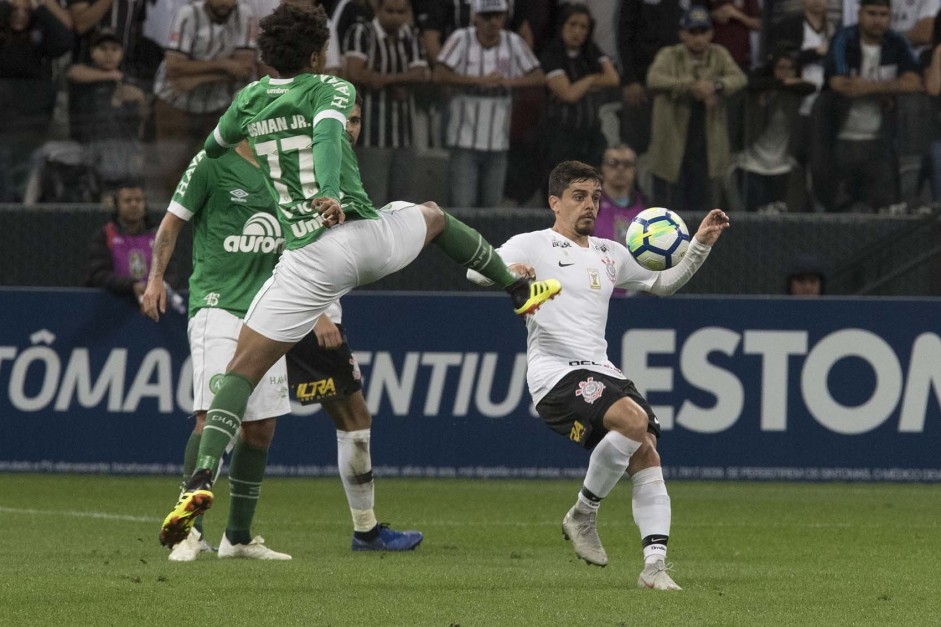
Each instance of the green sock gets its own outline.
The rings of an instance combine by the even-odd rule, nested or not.
[[[244,376],[234,373],[227,373],[223,379],[220,388],[216,393],[207,414],[196,463],[197,468],[215,469],[223,456],[228,445],[235,436],[246,408],[248,400],[253,390],[251,383]]]
[[[201,439],[201,435],[193,431],[190,435],[185,448],[183,462],[183,481],[184,487],[196,468],[196,460]],[[202,514],[195,519],[194,527],[202,534]]]
[[[239,438],[234,448],[229,469],[230,505],[228,522],[225,533],[232,544],[247,544],[251,542],[251,526],[260,492],[260,488],[267,462],[268,450],[251,447]]]
[[[501,287],[505,288],[518,279],[507,268],[504,262],[494,251],[493,247],[479,232],[445,212],[446,220],[446,225],[443,231],[433,242],[450,258],[467,268],[475,270]]]

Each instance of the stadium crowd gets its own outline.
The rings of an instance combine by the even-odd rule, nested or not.
[[[562,159],[578,159],[602,167],[605,150],[615,147],[632,158],[612,159],[602,170],[632,169],[636,192],[611,202],[639,209],[644,203],[695,212],[713,207],[773,213],[786,211],[905,212],[941,200],[941,147],[937,103],[941,88],[941,0],[583,0],[325,0],[332,27],[328,70],[353,82],[363,96],[363,133],[357,152],[368,192],[377,206],[396,199],[433,200],[459,207],[543,206],[548,170]],[[142,182],[151,202],[168,201],[185,166],[240,88],[271,71],[260,62],[254,40],[259,22],[280,0],[2,0],[0,8],[0,202],[95,202],[129,180]]]

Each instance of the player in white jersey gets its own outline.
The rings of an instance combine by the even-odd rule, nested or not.
[[[514,236],[497,251],[512,270],[530,277],[551,274],[564,286],[555,307],[543,309],[526,319],[527,331],[528,386],[538,413],[551,429],[592,451],[586,476],[576,502],[562,520],[563,535],[572,541],[577,555],[590,564],[606,566],[608,559],[597,532],[596,516],[601,500],[609,494],[625,471],[631,476],[634,519],[641,533],[645,566],[638,579],[638,587],[665,590],[681,589],[671,578],[665,561],[671,521],[671,508],[656,447],[661,428],[651,408],[630,380],[608,359],[604,334],[608,312],[608,303],[615,287],[661,295],[673,294],[692,277],[730,221],[725,213],[715,208],[704,218],[682,262],[667,271],[655,272],[640,266],[622,244],[593,236],[601,192],[601,175],[590,165],[570,160],[555,166],[549,177],[549,204],[556,218],[552,228]],[[480,276],[468,271],[468,277],[480,284]]]

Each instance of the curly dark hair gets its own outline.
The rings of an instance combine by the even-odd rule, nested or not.
[[[601,175],[597,169],[583,162],[571,160],[561,162],[554,167],[549,175],[548,192],[550,196],[562,197],[564,192],[573,182],[584,181],[594,181],[601,185],[602,179]]]
[[[308,67],[309,60],[314,53],[321,53],[329,38],[326,14],[322,6],[299,0],[285,0],[269,15],[261,20],[257,44],[264,63],[272,67],[282,76],[291,76],[299,73]]]

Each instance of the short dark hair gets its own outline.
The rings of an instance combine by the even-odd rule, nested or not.
[[[298,0],[285,0],[269,15],[260,21],[261,30],[257,38],[257,45],[261,53],[263,62],[276,70],[280,74],[297,74],[307,67],[311,56],[322,51],[329,37],[326,14],[322,6]]]
[[[582,181],[595,181],[600,185],[602,181],[601,175],[597,169],[585,163],[578,161],[563,161],[554,167],[549,175],[548,192],[550,196],[562,197],[564,192],[573,182]]]

